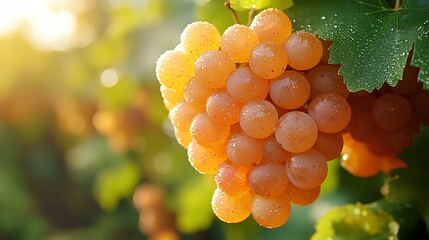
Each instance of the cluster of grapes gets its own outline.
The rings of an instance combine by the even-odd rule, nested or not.
[[[193,22],[182,31],[180,44],[173,50],[166,51],[157,61],[156,74],[161,86],[161,92],[179,143],[187,149],[189,162],[199,173],[214,174],[217,186],[212,199],[212,208],[216,216],[225,222],[234,223],[242,221],[250,215],[261,225],[268,228],[280,227],[288,220],[291,209],[290,204],[309,205],[319,196],[321,183],[325,180],[327,173],[327,161],[337,158],[340,154],[343,146],[342,130],[348,125],[351,115],[351,109],[346,99],[349,93],[338,72],[338,66],[327,65],[327,45],[313,34],[303,31],[293,32],[289,17],[281,11],[274,9],[265,9],[255,16],[250,26],[236,24],[230,27],[221,35],[212,24],[205,22]]]
[[[419,125],[428,125],[429,121],[429,92],[422,89],[422,85],[417,80],[419,69],[410,66],[409,60],[404,70],[403,79],[394,87],[387,86],[387,84],[380,89],[371,93],[363,92],[352,93],[348,99],[352,110],[353,116],[349,125],[344,132],[344,146],[342,158],[342,166],[348,171],[354,175],[361,177],[369,177],[374,175],[381,171],[388,172],[397,168],[406,167],[406,164],[396,156],[403,148],[412,144],[413,136],[419,132]]]
[[[161,187],[154,184],[146,183],[138,186],[134,193],[133,200],[133,204],[139,211],[139,227],[141,232],[147,235],[149,240],[158,240],[165,239],[176,240],[180,238],[175,228],[173,215],[165,209],[165,195]]]

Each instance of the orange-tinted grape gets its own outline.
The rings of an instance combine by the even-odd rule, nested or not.
[[[289,179],[291,183],[298,187],[302,189],[312,189],[317,187],[321,185],[325,179],[327,175],[327,163],[325,159],[321,153],[313,149],[307,151],[302,153],[294,154],[287,160],[286,165],[286,172]]]
[[[221,220],[228,223],[237,223],[242,221],[246,219],[251,213],[251,208],[253,197],[249,191],[241,195],[231,196],[217,188],[214,192],[211,203],[214,214]]]
[[[284,193],[276,197],[266,197],[255,195],[252,205],[252,215],[254,219],[258,224],[267,228],[276,228],[281,226],[285,224],[288,220],[291,212],[291,208],[289,200],[285,191]]]
[[[219,146],[224,143],[225,143],[229,135],[230,127],[229,125],[224,125],[216,122],[212,120],[210,116],[206,113],[201,113],[196,115],[193,120],[190,127],[190,132],[193,139],[201,146],[209,148]]]
[[[269,90],[269,84],[268,80],[259,77],[253,73],[249,67],[240,67],[233,71],[229,76],[227,80],[227,90],[231,95],[234,98],[239,101],[244,103],[249,102],[255,100],[262,100],[266,98],[268,94]]]
[[[317,187],[312,189],[302,189],[297,187],[291,183],[289,183],[286,189],[287,194],[291,204],[294,204],[300,206],[304,206],[308,205],[312,203],[317,199],[320,194],[320,186]]]
[[[215,177],[215,181],[218,188],[224,192],[231,196],[241,195],[246,193],[250,191],[250,186],[248,178],[248,174],[249,170],[245,167],[240,165],[235,164],[229,160],[225,161],[220,165]]]
[[[204,52],[211,50],[215,50],[219,49],[219,44],[221,36],[219,32],[216,27],[212,24],[207,22],[197,21],[199,22],[194,22],[187,25],[181,34],[180,41],[181,39],[181,45],[185,52],[191,55],[195,58]]]
[[[222,36],[220,44],[221,46],[221,50],[225,52],[237,63],[244,63],[248,62],[249,56],[254,47],[259,43],[258,37],[254,31],[248,27],[244,25],[239,24],[235,24],[227,28],[224,32]]]
[[[281,75],[275,79],[273,79],[270,83],[269,95],[274,103],[282,108],[289,109],[295,109],[300,107],[305,104],[309,97],[310,93],[310,86],[306,78],[300,73],[296,71],[291,70],[287,70]]]
[[[199,56],[195,63],[195,77],[197,81],[205,87],[210,88],[222,88],[226,86],[226,81],[231,72],[236,69],[234,61],[225,53],[219,50],[212,50],[205,52],[200,56]]]
[[[410,103],[403,96],[393,93],[388,93],[379,97],[375,102],[372,109],[372,112],[375,123],[382,129],[386,131],[394,131],[399,129],[403,127],[410,121],[412,114],[412,109]]]
[[[176,90],[181,91],[189,79],[193,76],[194,72],[194,65],[191,59],[185,54],[181,52],[174,50],[167,51],[159,57],[156,63],[156,76],[160,84],[172,89]]]
[[[249,173],[249,178],[250,186],[253,192],[261,196],[272,197],[278,196],[285,190],[288,183],[288,179],[286,175],[286,172],[284,168],[284,164],[271,162],[263,163],[258,165],[252,169]]]
[[[199,82],[194,78],[191,78],[185,86],[183,91],[184,95],[184,99],[189,103],[193,105],[196,109],[203,111],[205,110],[207,98],[213,93],[213,89],[210,89],[205,87]]]
[[[253,72],[257,75],[263,78],[268,79],[272,79],[277,77],[281,75],[285,70],[287,66],[288,62],[288,58],[286,54],[285,49],[280,44],[273,42],[261,42],[253,49],[249,57],[249,65]]]
[[[311,90],[310,95],[310,99],[320,94],[327,93],[333,93],[338,95],[344,98],[348,98],[349,92],[346,85],[344,84],[342,76],[338,75],[338,66],[328,65],[318,65],[306,73],[305,76],[309,83]]]
[[[327,161],[332,160],[333,160],[339,157],[342,151],[343,145],[343,141],[342,134],[340,133],[326,134],[328,133],[319,132],[318,135],[317,139],[315,143],[312,148],[315,150],[319,151],[324,157]]]
[[[260,41],[261,42],[265,42],[272,41],[281,44],[289,37],[292,32],[292,26],[291,22],[289,18],[286,14],[281,11],[277,9],[269,8],[271,9],[266,9],[257,14],[251,23],[250,27],[257,35]]]
[[[303,112],[297,111],[291,111],[282,116],[279,120],[276,127],[275,132],[275,136],[279,144],[286,150],[293,153],[297,153],[306,151],[312,147],[316,141],[318,133],[318,130],[316,124],[312,118],[307,114]]]
[[[274,131],[278,118],[277,110],[275,108],[271,103],[265,100],[257,100],[246,104],[243,107],[240,114],[240,125],[243,131],[248,135],[255,138],[265,138],[271,135]]]
[[[200,145],[194,140],[190,142],[187,151],[189,161],[194,168],[194,169],[203,174],[215,174],[217,171],[221,162],[225,161],[227,158],[225,147],[225,145],[221,145],[216,147],[211,148],[207,148]]]
[[[274,134],[272,134],[272,135],[265,139],[264,148],[264,155],[263,157],[267,160],[273,162],[283,163],[284,162],[289,158],[291,153],[282,148],[277,141]]]
[[[331,93],[326,93],[317,96],[313,98],[309,105],[308,109],[308,113],[314,120],[318,127],[319,131],[327,133],[334,133],[338,132],[342,130],[346,127],[350,120],[351,116],[351,110],[349,105],[347,101],[342,97],[338,95]]]
[[[232,98],[230,94],[225,90],[216,92],[207,99],[206,110],[209,115],[216,121],[225,124],[231,125],[239,121],[240,111],[243,104],[236,100]]]
[[[169,110],[171,110],[176,104],[184,99],[184,92],[181,90],[175,90],[167,87],[163,85],[160,85],[160,89],[161,95],[162,96],[165,107]]]
[[[198,110],[193,106],[191,104],[184,101],[181,101],[173,107],[169,113],[169,118],[172,123],[174,127],[180,130],[185,131],[189,130],[189,128],[194,117],[198,114]]]
[[[329,47],[331,46],[333,42],[324,40],[323,39],[319,39],[323,47],[323,53],[322,57],[320,61],[320,63],[324,64],[328,64],[330,55]]]
[[[289,61],[288,64],[293,68],[299,70],[307,70],[314,67],[318,64],[322,57],[323,53],[323,48],[322,44],[318,38],[314,34],[307,32],[303,31],[299,31],[294,33],[286,40],[284,44]]]
[[[253,138],[249,136],[242,132],[230,137],[227,142],[226,149],[229,159],[236,164],[248,166],[257,164],[261,159],[263,155],[264,151],[263,144],[263,140]]]
[[[187,130],[182,130],[175,128],[174,129],[174,134],[177,141],[180,145],[186,149],[187,149],[192,139],[192,137],[189,131],[189,129]]]

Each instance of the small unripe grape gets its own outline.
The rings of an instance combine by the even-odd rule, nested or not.
[[[213,148],[207,148],[200,145],[194,140],[190,142],[187,151],[189,161],[194,168],[194,169],[203,174],[215,174],[217,171],[221,162],[225,161],[227,158],[225,147],[225,145],[221,145]]]
[[[235,24],[227,28],[224,32],[222,36],[220,44],[222,51],[227,53],[236,63],[244,63],[248,62],[249,56],[254,47],[259,43],[258,37],[254,31],[248,27],[244,25],[239,24]]]
[[[263,157],[267,160],[273,162],[283,163],[284,162],[289,158],[291,153],[282,148],[277,141],[274,134],[272,134],[272,135],[265,139],[264,148],[264,155]]]
[[[166,108],[169,110],[171,110],[176,104],[184,99],[184,94],[183,90],[175,90],[167,87],[163,85],[160,85],[160,90],[162,98]]]
[[[375,102],[373,106],[372,112],[375,123],[382,129],[386,131],[394,131],[399,129],[405,126],[410,120],[413,113],[412,108],[409,102],[403,96],[393,93],[387,93],[378,98]]]
[[[252,194],[249,192],[243,193],[245,194],[235,196],[231,196],[217,188],[214,192],[211,203],[214,214],[221,220],[228,223],[237,223],[242,221],[246,219],[251,213],[251,209],[253,198]]]
[[[229,76],[227,80],[227,90],[231,95],[235,99],[243,103],[246,103],[255,100],[262,100],[266,98],[268,94],[269,90],[269,82],[265,79],[258,76],[253,73],[249,67],[240,67],[233,71]]]
[[[311,90],[310,95],[310,99],[320,94],[327,93],[333,93],[338,95],[344,98],[348,98],[349,92],[346,85],[344,84],[342,76],[338,75],[338,66],[328,65],[318,65],[306,73],[305,76],[309,83]]]
[[[244,194],[250,191],[250,186],[248,178],[248,172],[249,172],[248,168],[234,163],[228,160],[221,163],[215,177],[215,181],[218,188],[224,192],[231,196],[235,196]]]
[[[288,220],[291,212],[291,208],[289,200],[285,191],[284,193],[276,197],[266,197],[255,195],[252,205],[252,215],[254,219],[258,224],[267,228],[276,228],[281,226],[285,224]]]
[[[205,52],[209,50],[215,50],[219,49],[219,44],[221,36],[219,32],[216,27],[212,24],[207,22],[197,21],[199,22],[194,22],[187,25],[181,34],[180,38],[182,47],[185,51],[187,53],[196,57]]]
[[[320,194],[321,187],[319,186],[315,188],[311,189],[302,189],[297,187],[291,183],[289,183],[286,189],[287,194],[291,204],[294,204],[300,206],[304,206],[308,205],[312,203],[317,199]]]
[[[239,121],[240,111],[243,104],[236,100],[232,98],[228,92],[224,90],[225,91],[220,91],[216,92],[207,99],[206,110],[209,115],[216,121],[225,124],[231,125]]]
[[[350,120],[351,116],[351,110],[349,105],[347,101],[342,97],[338,95],[331,93],[327,93],[316,96],[310,103],[308,109],[308,113],[314,120],[318,127],[319,131],[327,133],[334,133],[338,132],[342,130],[346,127]]]
[[[303,112],[297,111],[291,111],[282,116],[279,120],[276,127],[275,132],[275,136],[279,144],[286,150],[293,153],[297,153],[306,151],[312,147],[316,141],[318,133],[318,130],[316,124],[312,118],[307,114]]]
[[[265,100],[256,100],[258,101],[253,101],[244,105],[241,111],[240,116],[240,125],[243,131],[248,135],[252,137],[261,139],[270,136],[274,131],[278,118],[278,114],[276,108],[269,102]]]
[[[210,148],[214,147],[219,146],[224,143],[225,143],[229,135],[230,127],[229,125],[224,125],[216,122],[212,120],[210,116],[206,113],[200,113],[195,116],[191,124],[190,128],[190,132],[193,139],[200,145],[204,147]]]
[[[317,139],[315,143],[312,148],[315,150],[319,151],[324,157],[327,161],[332,160],[333,160],[339,157],[342,151],[343,147],[343,141],[342,134],[340,133],[333,133],[331,134],[320,132],[319,131]]]
[[[263,155],[264,151],[263,144],[263,140],[253,138],[249,136],[242,132],[230,137],[227,142],[226,147],[227,154],[230,160],[236,164],[247,166],[255,165],[260,161]]]
[[[288,63],[288,58],[285,49],[280,44],[273,42],[261,42],[253,49],[249,57],[249,65],[253,72],[257,75],[263,78],[267,79],[271,79],[275,78],[279,76],[284,72],[286,68]]]
[[[292,32],[292,25],[290,20],[288,16],[283,12],[277,9],[269,8],[271,9],[266,9],[257,14],[254,18],[250,26],[250,27],[257,35],[260,41],[261,42],[265,42],[272,41],[281,44],[289,37]]]
[[[249,180],[252,191],[257,194],[261,196],[272,197],[278,196],[285,190],[288,183],[288,179],[284,168],[284,164],[278,163],[269,162],[267,163],[260,164],[252,169],[249,174]]]
[[[325,159],[321,153],[313,149],[311,149],[305,152],[292,155],[290,159],[286,163],[286,172],[289,179],[291,183],[298,187],[302,189],[312,189],[317,187],[321,185],[325,179],[327,175],[327,163]]]
[[[322,57],[323,53],[323,48],[322,44],[318,38],[314,34],[307,32],[303,31],[299,31],[294,33],[288,38],[284,44],[289,61],[288,64],[293,68],[297,70],[307,70],[314,67],[318,64]]]
[[[181,91],[190,78],[194,75],[194,64],[187,55],[181,52],[174,50],[167,51],[158,58],[156,65],[156,76],[160,84],[172,89],[175,90]]]
[[[295,109],[300,107],[305,104],[309,97],[310,93],[310,86],[306,78],[300,73],[296,71],[291,70],[287,70],[281,75],[275,79],[271,80],[269,94],[273,102],[277,105],[282,108],[289,109]]]
[[[211,88],[222,88],[226,86],[226,81],[231,72],[236,68],[233,60],[225,53],[219,50],[212,50],[205,52],[200,56],[199,56],[195,63],[195,76],[196,80],[200,82],[204,87]]]

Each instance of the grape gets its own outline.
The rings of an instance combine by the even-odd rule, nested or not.
[[[186,149],[188,148],[188,146],[192,139],[192,137],[189,131],[190,130],[180,130],[176,128],[174,128],[174,134],[176,139],[178,143]]]
[[[319,131],[327,133],[334,133],[338,132],[342,130],[346,127],[350,120],[351,116],[351,110],[349,105],[346,100],[342,97],[336,94],[330,93],[327,93],[316,96],[310,103],[308,109],[308,113],[314,120],[318,127]]]
[[[187,151],[188,159],[192,166],[199,172],[203,174],[214,174],[216,173],[221,162],[225,161],[227,158],[226,150],[225,149],[225,145],[221,145],[213,148],[207,148],[200,145],[194,140],[190,142]]]
[[[214,214],[221,220],[228,223],[237,223],[242,221],[246,219],[251,213],[251,206],[253,197],[249,191],[241,195],[231,196],[217,188],[214,192],[211,203]]]
[[[173,107],[169,113],[169,118],[174,127],[180,130],[184,131],[188,131],[193,119],[198,113],[198,112],[191,104],[184,101],[181,101]]]
[[[312,147],[316,141],[318,133],[318,130],[316,124],[312,118],[307,114],[303,112],[297,111],[291,111],[282,116],[279,120],[276,127],[275,132],[275,136],[279,144],[286,150],[293,153],[297,153],[306,151]]]
[[[287,160],[286,165],[286,172],[289,179],[291,183],[298,187],[302,189],[312,189],[317,187],[321,185],[325,179],[327,175],[327,163],[325,159],[321,153],[313,149],[307,151],[302,153],[294,154]]]
[[[204,52],[211,50],[215,50],[219,49],[220,44],[219,44],[221,36],[219,32],[215,26],[210,23],[206,22],[198,21],[200,22],[194,22],[186,26],[182,33],[180,38],[182,47],[185,51],[187,53],[194,56],[195,58]]]
[[[295,109],[300,107],[305,104],[309,97],[310,93],[310,86],[306,78],[300,73],[296,71],[291,70],[287,70],[281,75],[275,79],[270,82],[269,94],[273,102],[277,105],[282,108],[289,109]]]
[[[204,147],[209,148],[218,146],[226,142],[229,135],[230,127],[229,125],[224,125],[216,122],[212,120],[210,116],[206,113],[201,113],[196,115],[193,120],[190,127],[190,132],[193,139],[199,144]]]
[[[288,62],[288,58],[286,54],[285,49],[280,44],[273,42],[261,42],[253,49],[249,57],[249,65],[253,72],[257,75],[263,78],[268,79],[272,79],[277,77],[281,75],[285,70],[287,66]]]
[[[184,89],[184,98],[187,102],[191,104],[197,109],[202,111],[205,110],[207,98],[213,93],[213,89],[206,88],[199,82],[194,78],[191,78],[185,86]]]
[[[257,100],[246,104],[243,107],[240,114],[240,125],[243,131],[248,135],[255,138],[265,138],[271,135],[274,131],[278,118],[277,110],[275,108],[271,103],[265,100]]]
[[[235,135],[228,139],[226,147],[227,154],[230,160],[236,164],[248,166],[257,164],[261,159],[263,155],[264,151],[263,146],[263,140],[253,138],[249,136],[242,132]]]
[[[250,28],[256,33],[258,37],[260,42],[266,42],[270,41],[275,42],[281,44],[291,35],[292,31],[292,26],[291,22],[289,18],[286,14],[279,10],[270,8],[271,9],[266,9],[257,14],[251,23]]]
[[[284,44],[289,61],[288,64],[293,68],[297,70],[307,70],[314,67],[318,64],[322,57],[323,53],[323,48],[322,44],[318,38],[314,34],[307,32],[303,31],[299,31],[294,33],[286,40]]]
[[[388,173],[393,170],[395,169],[402,168],[406,168],[407,166],[407,164],[401,160],[394,156],[387,156],[382,158],[382,163],[380,169],[381,172]]]
[[[167,51],[159,57],[156,63],[156,76],[160,84],[172,89],[175,90],[181,91],[190,78],[194,75],[194,66],[190,58],[185,54],[181,52],[174,50]]]
[[[148,183],[144,183],[137,187],[137,188],[134,192],[133,199],[133,203],[135,207],[139,210],[142,210],[146,208],[159,208],[163,206],[164,202],[165,195],[161,188],[157,185]]]
[[[343,148],[341,163],[342,167],[352,174],[359,177],[370,177],[376,175],[380,169],[382,164],[382,159],[378,156],[371,152],[367,149],[365,144],[353,140],[349,134],[346,134],[343,136],[345,144]]]
[[[291,212],[291,208],[289,200],[287,195],[288,194],[284,193],[279,196],[275,197],[265,197],[257,195],[256,194],[253,200],[251,213],[254,219],[258,224],[267,228],[276,228],[281,226],[285,224],[288,220]]]
[[[215,177],[215,181],[218,188],[224,192],[231,196],[235,196],[244,194],[250,191],[250,185],[248,179],[248,174],[249,170],[245,167],[240,165],[235,164],[228,160],[221,163]]]
[[[412,108],[410,104],[403,96],[393,93],[387,93],[378,98],[373,105],[372,112],[375,123],[382,129],[386,131],[394,131],[399,129],[403,127],[410,121],[412,114]]]
[[[282,148],[278,143],[276,139],[274,134],[272,134],[272,135],[265,139],[264,148],[264,153],[263,157],[267,160],[273,162],[283,163],[284,162],[289,158],[291,153]]]
[[[206,110],[209,115],[216,121],[220,123],[231,125],[239,121],[240,111],[243,104],[232,98],[230,94],[225,90],[216,92],[208,98],[206,106]]]
[[[248,62],[249,56],[254,47],[259,43],[258,37],[254,31],[248,27],[244,25],[239,24],[235,24],[227,28],[224,32],[222,36],[220,44],[222,51],[227,53],[236,63],[244,63]]]
[[[249,174],[249,180],[252,191],[260,196],[273,197],[280,195],[285,189],[288,183],[288,179],[286,175],[286,171],[284,169],[284,164],[278,163],[268,162],[270,163],[266,163],[260,164],[252,169]]]
[[[195,77],[197,81],[199,81],[202,86],[209,88],[222,88],[226,86],[226,81],[231,72],[236,68],[233,60],[225,53],[219,50],[213,50],[205,52],[200,56],[199,56],[195,63]]]
[[[297,187],[291,183],[289,183],[286,188],[286,192],[290,201],[290,203],[300,206],[305,206],[310,204],[314,202],[318,197],[321,189],[319,185],[318,187],[311,189],[302,189]]]
[[[310,94],[310,98],[313,98],[318,95],[324,93],[333,93],[338,95],[344,98],[348,98],[349,92],[346,85],[344,84],[342,76],[338,75],[338,66],[328,65],[318,65],[306,73],[305,76],[309,83],[311,90]]]
[[[226,87],[231,96],[237,100],[241,102],[246,103],[255,100],[262,100],[266,98],[268,94],[269,90],[269,84],[268,80],[262,78],[257,76],[252,72],[250,68],[246,67],[240,67],[235,70],[230,74],[228,78]]]
[[[349,132],[354,140],[361,142],[365,142],[369,140],[373,135],[376,131],[380,131],[379,127],[376,124],[372,117],[372,116],[371,112],[367,113],[362,113],[354,114],[354,112],[353,113],[353,118],[351,118],[348,128],[349,128]],[[372,106],[368,106],[369,109]],[[353,108],[352,111],[354,111],[355,110]]]
[[[331,134],[320,132],[319,131],[317,139],[315,143],[312,148],[316,150],[322,154],[327,161],[332,160],[333,160],[339,157],[342,151],[343,145],[343,141],[342,134],[340,133],[335,133]]]
[[[163,85],[160,85],[160,89],[161,95],[163,99],[164,104],[167,109],[170,110],[179,102],[183,100],[184,96],[184,92],[181,90],[175,90],[167,87]]]
[[[328,64],[329,59],[330,55],[329,47],[333,44],[332,43],[331,41],[327,41],[322,39],[319,39],[323,47],[323,53],[322,57],[320,61],[321,64]]]

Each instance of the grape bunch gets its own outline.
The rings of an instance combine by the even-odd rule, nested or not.
[[[352,93],[348,99],[352,110],[353,116],[348,126],[344,132],[344,146],[341,164],[348,171],[354,175],[361,177],[369,177],[374,175],[381,171],[387,173],[394,169],[399,168],[406,167],[405,163],[396,156],[401,152],[403,148],[412,145],[413,136],[419,133],[420,125],[428,125],[429,121],[429,92],[424,90],[421,83],[416,80],[420,69],[411,66],[409,58],[404,70],[402,79],[394,88],[385,84],[382,88],[371,93],[365,92]]]

